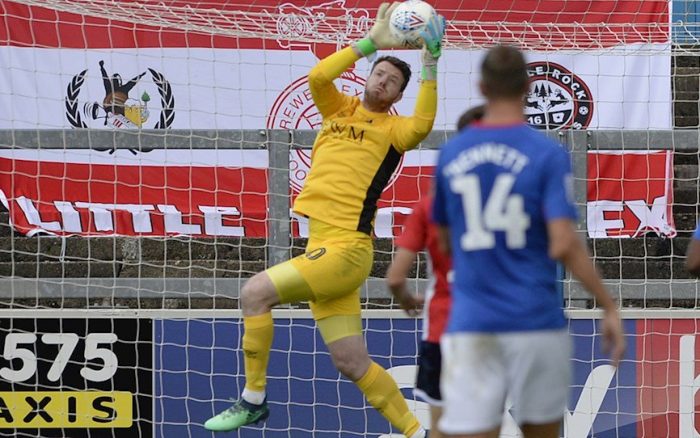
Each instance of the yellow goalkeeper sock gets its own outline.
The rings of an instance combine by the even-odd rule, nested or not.
[[[273,319],[271,312],[243,318],[244,328],[244,333],[242,342],[242,346],[244,354],[244,359],[246,382],[245,388],[252,391],[261,392],[265,391],[267,367],[274,333]]]
[[[374,362],[372,362],[366,374],[355,383],[365,395],[369,403],[378,411],[396,428],[402,432],[405,436],[410,437],[421,428],[419,421],[409,410],[405,400],[393,378],[380,366]]]

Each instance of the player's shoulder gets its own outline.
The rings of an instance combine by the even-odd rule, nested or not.
[[[347,117],[351,117],[356,113],[357,108],[361,103],[358,97],[351,96],[344,94],[343,101],[341,105],[337,107],[336,112],[324,116],[324,121],[330,121],[336,119]]]
[[[445,156],[453,154],[462,150],[469,146],[474,144],[474,132],[469,126],[457,132],[442,145],[440,149],[441,155]]]
[[[523,138],[535,155],[545,161],[552,159],[561,159],[568,156],[568,153],[565,147],[559,142],[544,133],[527,125],[527,129],[523,131]]]
[[[380,123],[385,126],[390,130],[399,129],[406,123],[409,123],[409,117],[403,115],[395,114],[390,114],[385,117],[381,119]]]

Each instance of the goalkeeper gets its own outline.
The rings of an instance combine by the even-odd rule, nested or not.
[[[305,254],[273,267],[250,278],[241,291],[244,332],[242,343],[246,382],[241,398],[231,407],[207,421],[204,428],[215,431],[231,431],[266,419],[269,414],[265,391],[267,366],[273,337],[272,307],[281,303],[309,301],[312,313],[337,369],[356,384],[370,403],[397,429],[410,438],[423,438],[426,432],[409,409],[394,380],[383,368],[370,359],[363,337],[360,313],[360,287],[369,275],[373,261],[372,231],[377,201],[404,152],[416,147],[431,131],[437,107],[436,72],[445,25],[443,16],[434,16],[424,31],[422,78],[413,116],[407,117],[388,115],[393,104],[400,100],[410,78],[410,66],[393,56],[380,57],[373,64],[362,99],[345,95],[337,90],[332,82],[360,58],[370,56],[378,49],[400,48],[401,44],[389,33],[389,16],[398,3],[384,3],[379,7],[377,19],[368,36],[320,61],[309,73],[309,86],[314,101],[324,120],[313,147],[311,169],[301,193],[295,201],[294,211],[309,218],[310,235]]]

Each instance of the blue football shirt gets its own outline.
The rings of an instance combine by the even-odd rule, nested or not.
[[[566,326],[561,296],[557,289],[557,264],[548,255],[547,222],[556,219],[577,219],[573,197],[573,181],[569,155],[562,146],[524,124],[507,126],[474,126],[460,132],[442,147],[436,170],[436,192],[433,207],[434,222],[449,226],[455,278],[452,288],[453,301],[447,332],[500,332],[557,329]]]
[[[700,240],[700,223],[699,223],[695,230],[693,234],[693,239],[698,240]]]

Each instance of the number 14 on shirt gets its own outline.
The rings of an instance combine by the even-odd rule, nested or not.
[[[466,221],[465,226],[466,231],[461,237],[461,248],[466,251],[490,249],[495,247],[495,231],[504,231],[506,238],[506,246],[510,249],[520,249],[526,247],[526,233],[531,223],[529,215],[524,211],[524,201],[522,195],[511,192],[515,179],[515,175],[508,173],[502,173],[496,177],[492,190],[488,195],[485,203],[482,203],[482,196],[481,183],[478,175],[468,174],[457,177],[450,181],[450,189],[461,196]]]

